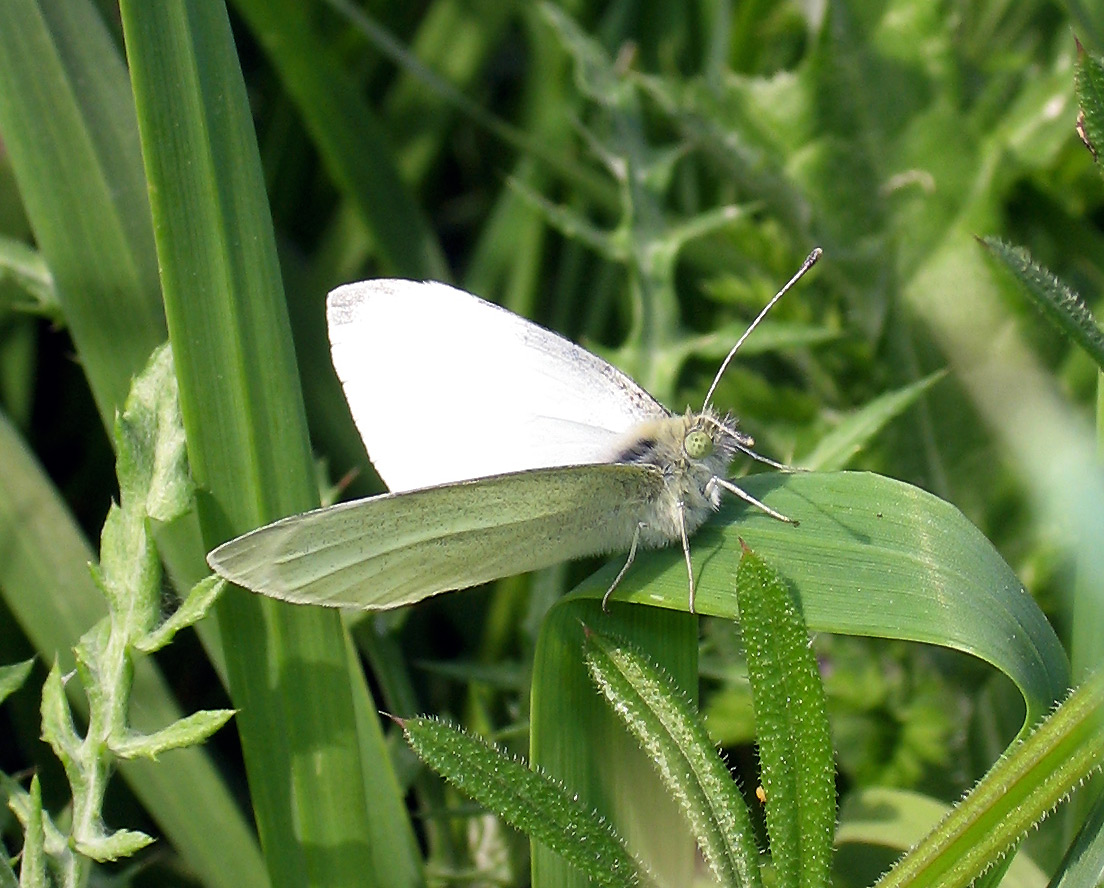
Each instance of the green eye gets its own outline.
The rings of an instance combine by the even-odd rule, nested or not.
[[[710,435],[699,429],[688,432],[684,440],[684,447],[685,451],[690,458],[698,460],[702,459],[711,453],[713,446],[713,441]]]

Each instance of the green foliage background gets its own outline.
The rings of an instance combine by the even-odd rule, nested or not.
[[[1100,310],[1102,179],[1075,131],[1075,36],[1090,52],[1104,51],[1104,14],[1095,7],[1034,2],[933,3],[565,3],[557,7],[461,0],[406,4],[245,0],[162,4],[13,0],[0,34],[0,663],[41,655],[35,678],[0,711],[0,771],[40,770],[49,808],[56,765],[39,739],[38,690],[47,670],[103,612],[84,568],[116,488],[108,429],[134,374],[171,329],[199,501],[197,517],[163,528],[159,543],[177,589],[201,577],[206,547],[317,500],[309,456],[322,457],[324,484],[358,469],[342,495],[378,492],[328,360],[321,305],[331,286],[376,275],[446,279],[561,331],[614,360],[672,408],[698,403],[727,346],[814,245],[826,251],[816,273],[778,307],[723,380],[715,402],[736,412],[765,454],[800,465],[874,399],[946,370],[905,413],[849,438],[824,466],[872,470],[914,483],[959,506],[993,543],[1053,622],[1078,675],[1098,661],[1103,487],[1097,462],[1099,370],[1044,323],[974,237],[993,234],[1023,246]],[[178,709],[235,705],[242,744],[227,730],[203,751],[175,752],[141,774],[124,765],[105,819],[138,824],[163,839],[135,884],[423,884],[453,875],[522,884],[529,878],[528,845],[423,773],[374,711],[444,714],[525,753],[534,655],[543,616],[593,565],[566,567],[351,623],[350,646],[337,617],[231,596],[193,641],[181,640],[137,677],[138,718],[165,724]],[[842,798],[868,787],[898,787],[953,801],[983,772],[1022,726],[1024,704],[1007,680],[975,660],[937,648],[826,635],[816,641],[828,690]],[[748,788],[756,783],[746,671],[733,625],[663,613],[639,618],[685,683],[692,685],[700,631],[701,707]],[[836,861],[840,884],[870,882],[891,858],[847,852]],[[1043,871],[1056,866],[1069,824],[1051,820],[1028,845]],[[595,735],[599,764],[621,764],[619,739]],[[437,435],[430,397],[411,433]],[[255,817],[266,854],[249,834]]]

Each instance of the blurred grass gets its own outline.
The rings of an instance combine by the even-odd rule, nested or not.
[[[973,242],[977,234],[1019,243],[1101,311],[1104,185],[1074,132],[1074,32],[1090,50],[1102,48],[1100,15],[1093,5],[989,2],[947,9],[916,0],[830,3],[811,19],[801,4],[564,3],[561,8],[608,60],[585,75],[537,7],[451,0],[369,7],[351,19],[343,3],[238,3],[231,4],[234,40],[259,149],[268,210],[258,210],[259,183],[204,190],[202,141],[164,160],[168,174],[201,190],[176,197],[174,231],[221,238],[231,279],[250,280],[268,306],[243,326],[257,335],[283,303],[272,247],[276,248],[313,444],[334,478],[359,467],[353,492],[377,490],[329,369],[320,308],[326,289],[342,281],[385,274],[450,278],[579,339],[631,369],[674,409],[700,403],[721,349],[817,244],[827,251],[815,274],[771,316],[784,349],[745,353],[720,384],[716,404],[735,411],[765,454],[798,463],[826,440],[838,442],[832,464],[886,473],[950,499],[989,538],[1067,640],[1073,575],[1103,576],[1104,498],[1096,437],[1097,371],[1039,319]],[[108,423],[133,373],[165,333],[154,234],[118,22],[102,23],[93,3],[16,0],[0,29],[0,180],[16,179],[19,200],[4,202],[0,236],[28,242],[54,278],[57,302],[29,329],[18,269],[35,265],[22,250],[0,255],[0,400],[77,515],[101,515],[115,487],[94,416]],[[955,799],[1020,727],[1001,682],[975,664],[918,646],[888,656],[882,640],[840,643],[822,643],[840,735],[864,739],[840,758],[844,793],[876,774],[909,774],[909,787]],[[524,750],[528,682],[543,614],[585,568],[567,568],[368,621],[356,635],[382,696],[374,701],[352,679],[362,738],[375,707],[457,714]],[[475,864],[511,883],[527,868],[527,846],[483,821],[442,814],[460,800],[412,765],[390,737],[396,773],[428,816],[416,822],[432,874],[466,873]],[[9,556],[0,557],[3,617],[47,660],[76,640],[47,606],[27,609]],[[276,472],[253,522],[304,505],[310,497],[305,451],[277,426],[261,426],[249,448],[295,461],[296,480]],[[721,621],[706,621],[703,703],[740,694],[741,655]],[[192,275],[164,289],[198,324],[220,333],[233,288]],[[210,435],[238,418],[210,419],[218,385],[244,361],[214,349],[199,359],[212,373],[192,394],[197,425]],[[663,613],[645,630],[673,656],[692,685],[695,632]],[[198,645],[168,674],[178,696],[223,694]],[[185,206],[248,197],[273,234],[235,227]],[[868,432],[863,407],[943,370],[948,374],[902,414],[886,408]],[[10,773],[37,759],[34,726],[0,732],[0,766]],[[173,534],[169,562],[182,581],[199,573],[202,547],[194,530]],[[725,205],[739,208],[730,221],[673,248],[670,232]],[[220,881],[165,819],[161,835],[204,885]],[[1029,847],[1045,869],[1064,851],[1061,825],[1051,820]],[[234,748],[217,750],[224,796],[240,794],[244,774]],[[631,187],[610,175],[609,150],[636,151],[632,169],[648,176]],[[36,594],[60,609],[78,593],[37,580]],[[225,442],[210,458],[234,462],[245,444]],[[591,227],[589,242],[565,232],[565,219]],[[247,120],[228,100],[208,111]],[[746,745],[732,752],[753,782]],[[346,667],[340,632],[328,655]],[[460,666],[450,672],[419,667],[441,659]],[[67,572],[75,542],[53,564]],[[156,229],[185,254],[187,241]],[[605,747],[590,767],[621,754]],[[189,799],[187,777],[170,794]],[[927,701],[937,692],[943,727]],[[88,382],[67,368],[74,354]],[[534,194],[560,215],[536,208]]]

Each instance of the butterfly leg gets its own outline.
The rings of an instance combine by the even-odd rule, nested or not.
[[[641,521],[636,527],[628,555],[625,563],[604,595],[602,601],[602,608],[603,612],[608,612],[607,606],[609,598],[628,570],[635,558],[641,530],[647,525]]]
[[[685,508],[681,500],[678,504],[678,511],[679,523],[682,546],[688,574],[689,586],[689,613],[695,613],[695,582],[688,538],[685,523]]]
[[[771,517],[796,526],[799,522],[784,515],[771,508],[764,503],[749,494],[734,484],[724,479],[714,476],[706,486],[707,496],[711,485],[716,485],[737,496],[750,504],[755,506]]]

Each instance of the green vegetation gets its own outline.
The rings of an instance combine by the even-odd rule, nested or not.
[[[0,885],[344,886],[665,884],[965,886],[976,878],[1095,887],[1104,871],[1104,807],[1099,803],[1104,605],[1104,396],[1101,329],[1104,106],[1104,12],[1091,4],[745,3],[515,4],[445,0],[420,5],[244,0],[230,4],[11,0],[0,31],[0,778]],[[371,617],[275,603],[207,580],[204,553],[229,537],[331,498],[379,492],[329,364],[322,309],[325,292],[342,282],[383,275],[447,280],[563,332],[616,363],[673,409],[700,404],[719,361],[755,314],[816,245],[825,257],[742,348],[714,395],[770,457],[815,470],[780,485],[769,471],[745,483],[802,526],[795,530],[731,502],[693,540],[701,619],[687,615],[685,566],[678,549],[640,554],[605,614],[598,603],[623,561],[568,565]],[[449,446],[429,394],[402,423]]]

